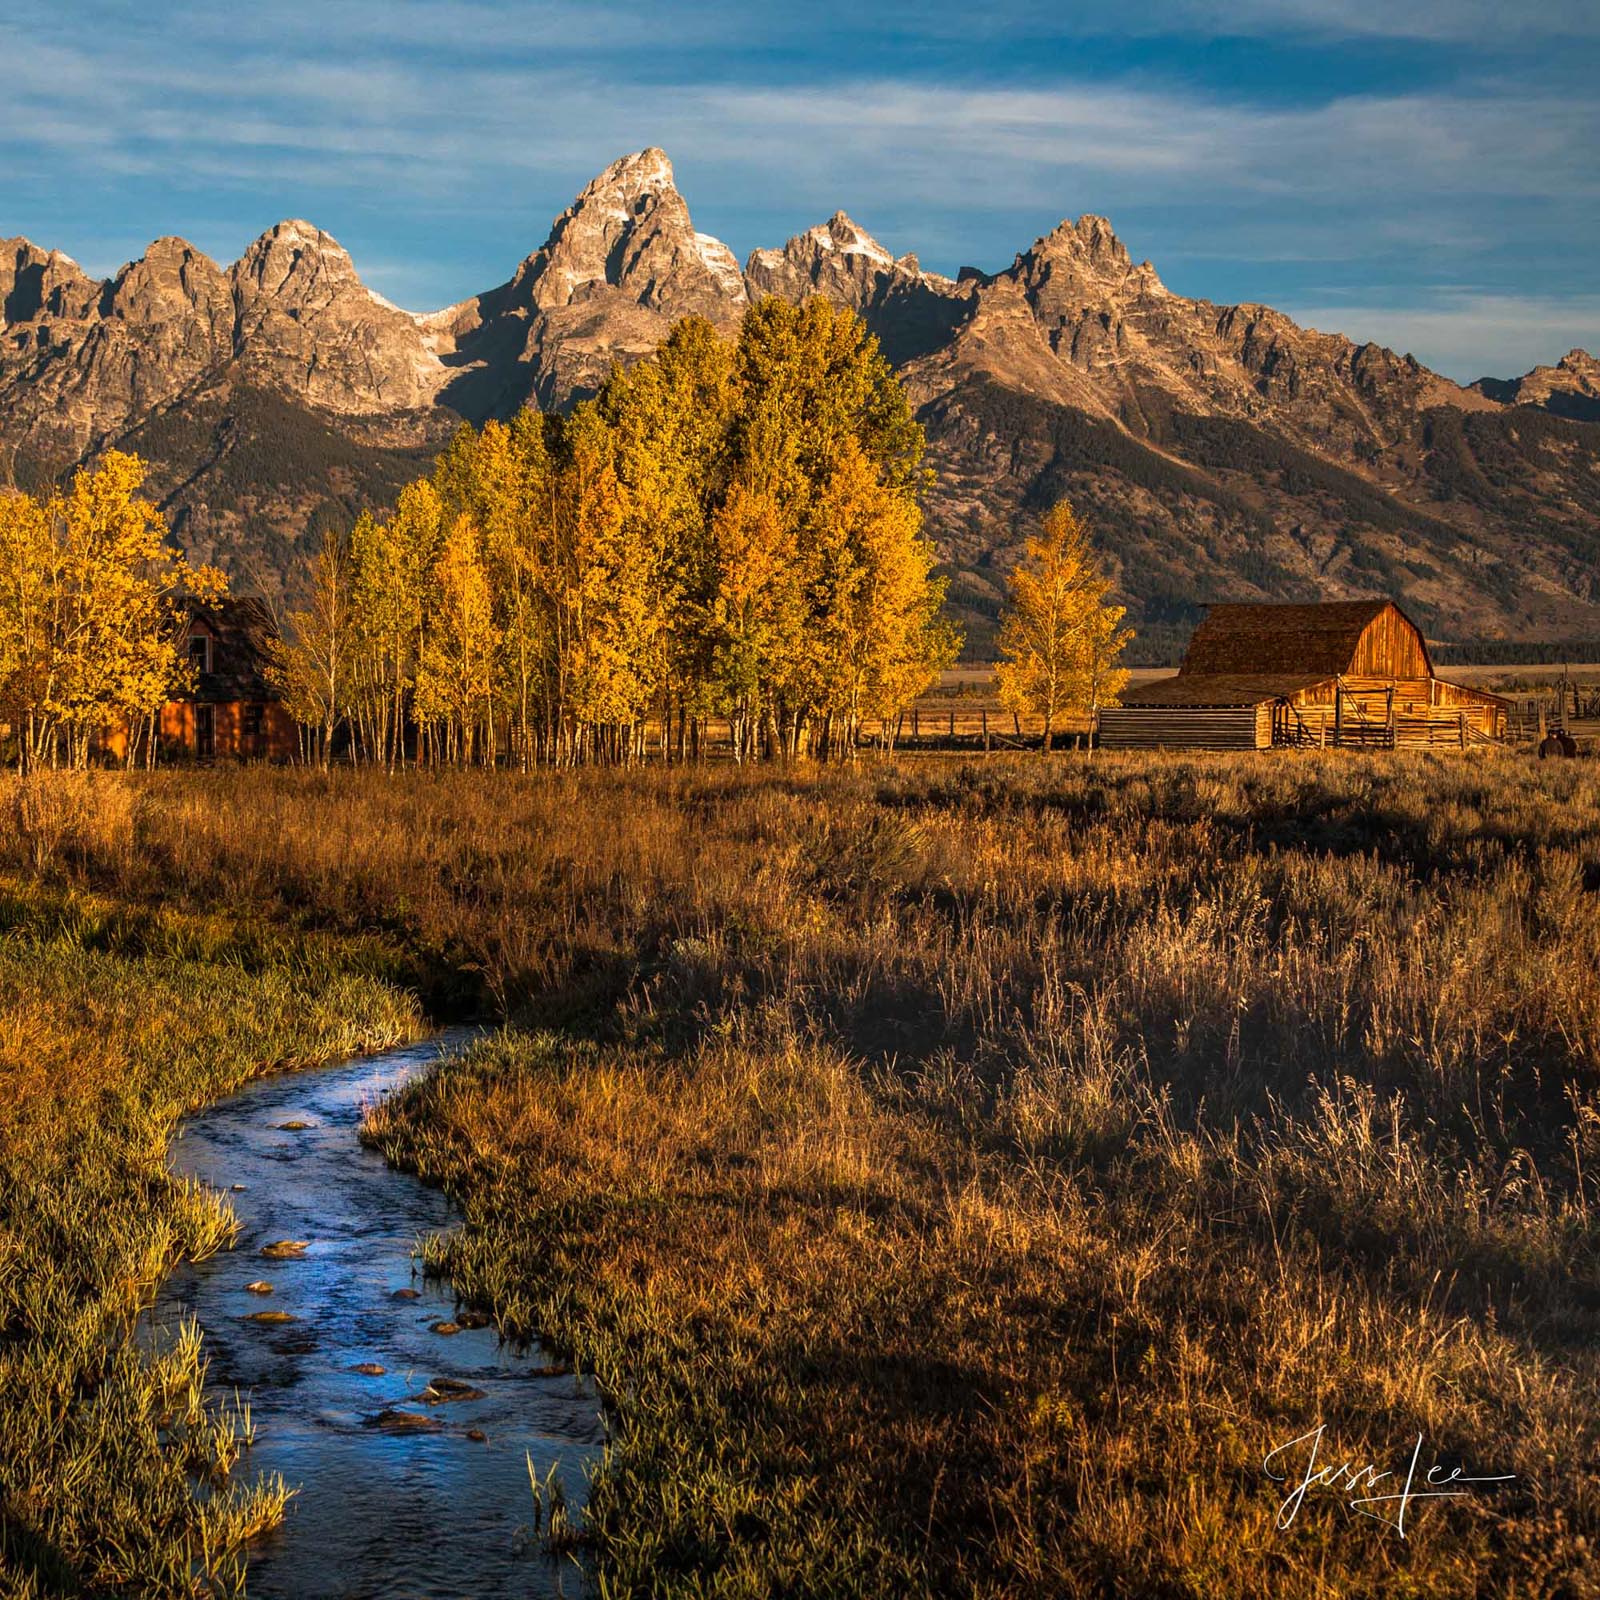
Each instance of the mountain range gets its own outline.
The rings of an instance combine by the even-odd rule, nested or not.
[[[986,652],[1009,566],[1036,514],[1062,493],[1092,522],[1150,660],[1171,654],[1206,601],[1395,595],[1442,641],[1600,639],[1600,361],[1580,350],[1520,378],[1459,385],[1388,349],[1308,329],[1262,304],[1220,305],[1175,294],[1095,215],[1064,222],[999,271],[942,276],[886,249],[843,213],[741,264],[723,243],[696,230],[665,153],[654,148],[616,161],[587,186],[504,284],[438,312],[412,315],[371,292],[335,239],[305,221],[279,222],[226,271],[181,238],[160,238],[109,281],[90,278],[67,256],[20,239],[0,239],[0,481],[36,488],[111,447],[137,450],[152,463],[151,489],[192,558],[219,562],[249,587],[275,589],[328,529],[392,498],[462,422],[509,415],[525,403],[560,409],[595,391],[612,365],[648,355],[680,316],[697,313],[730,332],[752,299],[822,295],[861,314],[902,376],[927,432],[935,482],[925,506],[974,655]]]

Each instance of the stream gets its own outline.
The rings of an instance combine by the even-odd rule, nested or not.
[[[597,1390],[540,1347],[512,1348],[458,1307],[448,1285],[424,1281],[411,1256],[418,1238],[459,1220],[450,1200],[357,1142],[362,1110],[474,1036],[455,1029],[431,1040],[326,1067],[268,1077],[185,1121],[172,1147],[172,1169],[228,1192],[243,1229],[235,1248],[174,1273],[151,1312],[150,1337],[165,1338],[185,1318],[201,1324],[212,1388],[249,1401],[256,1436],[235,1474],[278,1473],[298,1491],[281,1526],[252,1545],[248,1592],[253,1597],[576,1595],[583,1587],[578,1567],[543,1555],[530,1535],[533,1509],[526,1457],[542,1479],[555,1464],[575,1521],[582,1508],[586,1468],[599,1456],[605,1431]],[[305,1241],[305,1250],[271,1258],[262,1249],[281,1240]]]

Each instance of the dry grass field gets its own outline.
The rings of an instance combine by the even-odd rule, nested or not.
[[[343,1011],[404,1029],[410,988],[435,1018],[487,1010],[514,1023],[373,1119],[367,1137],[462,1198],[468,1223],[427,1255],[511,1334],[540,1328],[597,1375],[613,1407],[613,1440],[583,1529],[592,1581],[604,1595],[1552,1596],[1600,1594],[1600,762],[1299,754],[910,761],[845,770],[634,770],[512,776],[225,771],[103,778],[6,834],[4,970],[51,967],[49,1017],[17,978],[0,991],[6,1220],[0,1420],[5,1568],[15,1592],[183,1586],[117,1577],[123,1523],[182,1536],[182,1432],[148,1427],[119,1446],[123,1496],[88,1497],[54,1445],[18,1470],[30,1385],[59,1381],[74,1419],[96,1412],[107,1380],[90,1351],[175,1253],[217,1242],[211,1202],[182,1197],[199,1222],[133,1237],[120,1209],[129,1182],[171,1207],[154,1167],[174,1115],[262,1063],[326,1052]],[[1408,1507],[1404,1536],[1318,1486],[1287,1527],[1263,1458],[1322,1425],[1320,1461],[1404,1472],[1411,1458],[1505,1481]],[[124,1080],[118,1061],[150,1061],[144,1007],[184,1012],[184,1070],[162,1060]],[[66,1299],[30,1306],[42,1252],[53,1252],[92,1330],[63,1354]],[[64,1130],[86,1097],[129,1116],[76,1147]],[[231,987],[199,1003],[200,981],[219,971]]]

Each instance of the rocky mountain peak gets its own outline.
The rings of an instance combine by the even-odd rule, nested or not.
[[[234,357],[245,376],[280,388],[287,387],[328,410],[351,413],[417,409],[430,403],[445,376],[439,362],[426,345],[417,321],[365,287],[349,255],[332,235],[302,219],[288,219],[274,226],[253,242],[229,273],[236,317],[233,332]]]
[[[1034,280],[1064,272],[1076,282],[1090,281],[1117,286],[1134,277],[1140,286],[1162,287],[1148,261],[1135,268],[1130,253],[1105,217],[1086,213],[1075,221],[1068,218],[1016,259],[1012,274]]]
[[[669,157],[663,149],[653,146],[620,158],[608,166],[588,187],[584,193],[618,187],[628,191],[641,192],[675,187],[674,171]]]
[[[671,162],[662,150],[652,147],[615,161],[587,185],[556,221],[543,247],[524,262],[509,287],[509,299],[546,313],[615,289],[639,305],[671,316],[697,312],[714,315],[731,300],[742,308],[745,287],[735,257],[720,240],[695,231],[687,206],[675,186]]]
[[[757,249],[751,253],[744,272],[753,292],[797,301],[817,293],[860,310],[883,294],[886,279],[898,273],[918,277],[921,271],[914,257],[898,259],[840,209],[825,222],[789,239],[782,249]]]
[[[846,254],[861,255],[886,267],[892,267],[896,259],[880,243],[852,220],[843,210],[838,210],[826,223],[812,229],[802,237],[813,242],[820,248],[835,250]]]
[[[280,222],[257,238],[234,265],[231,275],[235,288],[246,302],[262,296],[273,298],[297,298],[308,293],[323,295],[360,284],[351,258],[331,235],[299,218]]]
[[[1537,366],[1518,379],[1481,378],[1471,386],[1474,391],[1502,404],[1540,406],[1557,414],[1587,421],[1600,421],[1600,360],[1581,348],[1573,348],[1553,366]]]
[[[139,259],[124,266],[104,291],[102,315],[129,322],[152,323],[198,315],[218,330],[232,326],[232,296],[227,277],[209,257],[181,237],[165,236],[152,242]]]
[[[99,296],[101,285],[87,276],[73,259],[59,251],[44,249],[21,237],[0,239],[0,328],[33,323],[43,317],[79,320],[91,314]]]

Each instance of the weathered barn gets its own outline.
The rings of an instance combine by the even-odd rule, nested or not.
[[[266,673],[275,626],[268,607],[259,599],[240,597],[192,606],[184,647],[195,676],[195,689],[162,707],[159,735],[166,750],[198,758],[289,759],[297,749],[296,729]]]
[[[1225,604],[1212,606],[1193,636],[1177,676],[1130,688],[1120,707],[1100,713],[1100,744],[1109,748],[1261,749],[1274,746],[1461,747],[1500,738],[1505,734],[1508,705],[1500,697],[1439,678],[1419,628],[1390,600],[1367,600],[1313,604]]]

